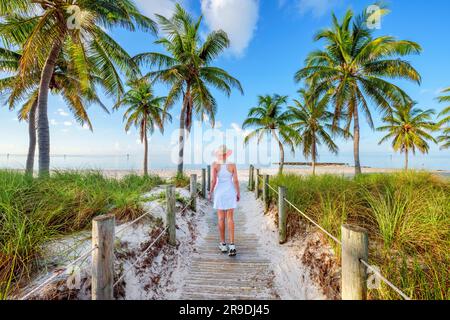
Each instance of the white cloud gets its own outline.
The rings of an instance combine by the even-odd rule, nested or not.
[[[50,124],[54,126],[58,125],[58,123],[55,119],[51,119],[50,122]]]
[[[240,134],[242,132],[242,128],[236,123],[231,123],[231,127],[238,133]]]
[[[235,123],[231,123],[231,127],[240,135],[244,137],[245,137],[252,131],[242,129],[242,128],[239,124]]]
[[[60,109],[62,108],[58,109],[58,114],[61,116],[63,116],[66,117],[70,115],[62,109]]]
[[[298,1],[297,5],[301,13],[304,14],[311,12],[315,17],[319,17],[325,15],[323,14],[329,13],[334,6],[338,5],[341,0],[296,0]]]
[[[70,121],[66,121],[62,123],[66,126],[72,126],[72,122]]]
[[[201,8],[206,20],[209,29],[213,30],[217,30],[221,29],[227,33],[230,39],[231,46],[230,47],[231,52],[235,55],[240,56],[244,53],[254,35],[257,25],[259,13],[259,0],[201,0]]]

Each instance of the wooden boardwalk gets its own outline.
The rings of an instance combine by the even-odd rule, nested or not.
[[[203,243],[198,249],[192,260],[187,278],[185,280],[183,290],[180,298],[187,299],[209,300],[214,299],[240,300],[253,299],[279,299],[274,286],[274,277],[269,260],[258,253],[258,235],[247,233],[245,229],[246,216],[239,205],[235,213],[236,244],[238,254],[234,257],[230,257],[226,254],[221,253],[218,248],[219,242],[216,213],[211,210],[207,217],[209,229]],[[241,193],[248,192],[244,187]],[[242,196],[252,196],[246,194]]]

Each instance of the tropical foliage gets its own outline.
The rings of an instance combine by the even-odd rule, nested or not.
[[[200,32],[202,17],[195,20],[177,3],[173,16],[169,18],[157,14],[157,20],[164,37],[155,42],[163,46],[167,54],[153,52],[143,53],[136,56],[135,61],[141,65],[158,68],[158,70],[149,72],[147,76],[153,79],[162,81],[170,85],[170,89],[165,105],[166,109],[170,108],[178,99],[182,99],[180,118],[178,175],[183,173],[183,162],[185,135],[190,132],[194,112],[202,121],[207,114],[213,125],[217,108],[217,103],[209,87],[213,87],[229,95],[234,87],[243,93],[240,82],[222,69],[211,65],[215,59],[228,47],[230,42],[226,33],[220,30],[212,32],[206,36],[206,40],[202,42]]]
[[[251,108],[245,121],[242,126],[243,129],[254,128],[244,139],[244,143],[248,144],[251,139],[257,138],[258,144],[266,136],[272,136],[279,146],[280,153],[279,174],[282,174],[284,165],[285,155],[284,145],[290,146],[292,151],[294,150],[294,137],[299,137],[295,131],[289,124],[292,119],[292,114],[283,108],[287,103],[288,97],[275,94],[271,96],[269,95],[258,97],[258,106]]]
[[[38,89],[40,73],[38,69],[25,80],[21,80],[17,74],[18,68],[22,55],[18,52],[10,50],[4,48],[0,48],[0,70],[4,72],[13,74],[0,80],[0,87],[8,98],[8,103],[11,110],[20,105],[18,113],[18,119],[28,121],[29,141],[29,148],[27,156],[26,173],[32,175],[34,168],[34,161],[36,145],[36,114],[38,94]],[[50,84],[49,88],[52,93],[61,95],[72,113],[79,124],[87,127],[92,131],[92,124],[87,113],[87,107],[91,104],[95,103],[101,106],[107,113],[108,111],[106,107],[99,98],[95,87],[89,88],[83,90],[79,79],[76,78],[71,67],[68,63],[65,56],[61,53],[57,60]],[[102,79],[98,79],[95,74],[89,74],[90,79],[97,78],[98,82],[106,86]]]
[[[340,120],[345,120],[345,129],[349,129],[353,121],[354,158],[356,175],[361,173],[361,169],[359,153],[360,133],[360,114],[364,115],[370,127],[374,128],[371,110],[369,106],[370,102],[374,103],[375,107],[386,116],[392,113],[393,104],[406,103],[411,100],[403,90],[388,80],[391,79],[406,79],[420,83],[421,77],[411,64],[401,58],[410,54],[417,54],[421,52],[421,47],[415,42],[404,40],[398,40],[391,36],[384,36],[374,37],[374,31],[368,28],[366,14],[356,17],[350,9],[341,21],[333,14],[333,22],[332,27],[321,31],[314,37],[316,41],[323,40],[326,44],[325,49],[312,52],[305,61],[306,66],[298,71],[294,77],[297,82],[304,80],[314,87],[316,94],[326,93],[331,94],[331,100],[334,110],[334,123],[336,127]]]
[[[444,110],[438,115],[442,118],[439,123],[443,128],[443,135],[439,136],[438,139],[442,144],[441,149],[449,149],[450,147],[450,105],[444,108]],[[450,103],[450,87],[442,91],[442,96],[438,98],[441,103]]]
[[[392,148],[397,152],[405,153],[405,169],[408,170],[408,158],[409,152],[415,154],[417,150],[423,153],[428,153],[430,147],[427,141],[431,141],[437,143],[436,139],[432,136],[432,132],[437,130],[438,126],[430,120],[434,114],[434,111],[430,109],[425,111],[414,107],[415,103],[399,106],[392,115],[386,117],[382,120],[387,124],[376,129],[379,131],[386,131],[389,133],[381,139],[380,144],[384,143],[385,141],[392,140]]]
[[[97,84],[96,79],[91,79],[90,74],[94,73],[107,84],[105,90],[107,94],[120,96],[124,92],[119,70],[129,74],[134,73],[136,69],[131,57],[108,34],[105,30],[118,26],[133,31],[139,28],[145,31],[155,32],[156,28],[153,21],[140,14],[133,2],[126,0],[111,1],[107,0],[88,1],[62,0],[35,1],[18,0],[10,1],[0,0],[0,15],[3,20],[0,24],[0,36],[6,44],[14,46],[18,42],[23,44],[21,49],[22,53],[18,70],[19,79],[23,80],[17,83],[16,88],[20,88],[26,86],[26,79],[38,70],[40,71],[37,102],[38,120],[39,170],[41,175],[49,174],[50,162],[50,148],[48,112],[48,95],[54,71],[59,57],[63,51],[72,67],[72,75],[79,79],[83,90],[88,90]]]
[[[166,112],[163,107],[166,97],[159,97],[155,96],[150,82],[146,78],[142,79],[132,80],[128,82],[128,86],[131,88],[115,106],[116,109],[122,106],[128,107],[124,114],[123,118],[126,122],[125,129],[128,133],[132,125],[139,129],[141,142],[144,143],[144,175],[148,176],[148,133],[152,134],[157,127],[163,134],[164,130],[164,119],[171,121],[171,115]]]
[[[294,99],[294,106],[289,107],[292,123],[289,125],[297,131],[296,142],[301,146],[302,152],[305,158],[311,158],[312,162],[312,173],[315,174],[316,164],[318,156],[318,147],[323,144],[332,154],[337,154],[339,149],[333,140],[333,136],[347,137],[349,135],[344,130],[338,127],[333,128],[332,121],[334,117],[333,113],[327,111],[328,106],[330,99],[330,95],[317,96],[310,88],[299,90],[300,100]]]

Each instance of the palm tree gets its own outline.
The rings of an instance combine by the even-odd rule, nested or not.
[[[283,110],[283,106],[287,104],[288,96],[272,95],[258,96],[258,106],[251,108],[245,121],[242,126],[243,129],[254,128],[254,130],[247,135],[244,140],[244,144],[248,144],[250,140],[256,137],[259,144],[264,135],[271,135],[278,144],[280,152],[279,174],[282,174],[283,170],[285,154],[284,146],[283,144],[290,146],[293,152],[293,139],[296,135],[295,130],[291,128],[289,124],[292,120],[292,115],[289,111]]]
[[[302,146],[302,152],[306,159],[311,158],[312,162],[312,172],[314,176],[318,154],[318,146],[324,144],[332,154],[337,154],[339,149],[333,140],[333,134],[347,137],[349,134],[339,127],[333,129],[332,121],[334,117],[333,113],[326,111],[330,100],[330,95],[317,96],[309,88],[299,90],[300,100],[294,100],[295,106],[289,107],[289,110],[292,115],[292,123],[289,125],[296,130],[298,134],[296,143]]]
[[[443,144],[440,149],[449,149],[450,147],[450,126],[449,128],[450,120],[450,106],[447,106],[439,115],[440,117],[444,117],[439,121],[439,126],[444,126],[443,133],[443,135],[438,137],[439,142],[442,142]],[[448,88],[442,91],[443,95],[438,98],[439,102],[444,103],[450,103],[450,88]]]
[[[379,141],[379,145],[386,141],[392,139],[392,146],[395,152],[405,153],[405,170],[408,170],[408,160],[409,150],[415,155],[416,149],[423,153],[428,153],[429,147],[427,141],[431,141],[437,143],[436,139],[430,133],[438,129],[438,125],[430,120],[434,114],[434,110],[430,109],[424,111],[418,108],[414,108],[415,103],[411,103],[406,105],[402,105],[396,108],[392,115],[384,118],[383,120],[387,125],[377,128],[377,131],[386,131],[389,133]]]
[[[364,14],[354,19],[353,11],[348,10],[341,24],[333,13],[333,27],[320,31],[315,37],[315,41],[326,40],[326,49],[312,52],[306,59],[306,66],[298,71],[294,77],[297,82],[305,80],[314,87],[316,94],[325,93],[332,94],[331,99],[334,109],[334,126],[336,127],[345,112],[346,129],[349,129],[353,120],[353,129],[355,173],[360,175],[361,169],[359,152],[360,134],[360,113],[363,113],[369,125],[373,129],[373,122],[369,104],[369,100],[373,102],[378,110],[382,111],[384,117],[392,113],[392,105],[412,101],[402,89],[387,80],[390,79],[402,78],[420,83],[421,77],[411,64],[399,58],[413,53],[418,55],[421,51],[421,47],[412,41],[398,40],[390,36],[373,37],[373,30],[369,29],[366,23],[368,16]]]
[[[28,121],[29,141],[29,146],[26,164],[26,173],[32,176],[34,169],[34,161],[36,146],[36,114],[38,94],[38,89],[40,72],[37,70],[28,76],[25,83],[19,79],[17,74],[20,61],[22,55],[18,52],[10,50],[4,48],[0,48],[0,71],[13,74],[0,80],[0,89],[5,92],[9,93],[8,102],[10,109],[14,109],[19,103],[21,105],[18,114],[18,119]],[[86,110],[88,104],[97,103],[108,113],[107,109],[100,100],[96,92],[94,87],[83,90],[79,80],[75,78],[73,72],[62,54],[61,54],[57,62],[50,84],[50,91],[55,94],[60,94],[66,102],[67,105],[77,121],[81,125],[87,125],[92,132],[92,126]],[[90,74],[90,78],[94,79],[104,86],[106,85],[102,79],[98,79],[95,75]]]
[[[144,145],[144,175],[148,176],[148,133],[153,134],[155,128],[159,128],[162,134],[164,130],[164,120],[167,119],[171,122],[171,115],[166,112],[163,107],[166,99],[166,97],[156,97],[154,94],[151,83],[146,78],[142,79],[129,81],[128,84],[131,88],[115,106],[116,109],[122,106],[128,106],[123,118],[126,123],[125,130],[128,132],[133,125],[139,128],[141,140]]]
[[[228,35],[222,31],[215,31],[208,34],[205,41],[201,43],[200,30],[202,16],[196,21],[177,3],[173,16],[170,19],[157,14],[157,20],[165,36],[155,42],[165,48],[167,54],[152,52],[137,55],[134,60],[143,66],[157,67],[158,69],[147,74],[148,77],[160,80],[171,86],[164,109],[170,108],[178,99],[182,97],[182,104],[180,116],[178,174],[183,175],[185,131],[190,132],[193,114],[196,113],[203,122],[204,115],[208,115],[213,126],[215,114],[217,110],[217,103],[209,88],[209,85],[225,93],[229,96],[233,88],[237,88],[243,94],[243,90],[239,81],[220,68],[211,66],[215,58],[219,56],[229,45]]]
[[[19,75],[23,82],[37,69],[41,71],[37,102],[38,121],[39,169],[40,175],[48,175],[50,166],[50,148],[48,114],[47,113],[48,97],[53,73],[62,50],[67,47],[66,53],[81,84],[84,90],[96,84],[88,77],[91,69],[107,83],[109,87],[108,94],[124,94],[118,70],[131,74],[134,66],[131,58],[104,30],[116,26],[120,26],[132,31],[138,27],[145,31],[155,32],[156,28],[154,22],[140,14],[133,2],[126,0],[118,0],[114,1],[104,0],[89,1],[85,0],[53,0],[39,1],[17,0],[0,0],[0,14],[4,21],[0,26],[0,35],[7,44],[25,32],[28,36],[22,47],[22,55],[19,66]],[[75,7],[79,9],[79,13],[75,17],[71,9]]]

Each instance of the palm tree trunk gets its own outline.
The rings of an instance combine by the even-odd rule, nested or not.
[[[312,174],[315,175],[316,173],[316,160],[317,154],[316,145],[315,141],[313,141],[312,152],[311,151],[312,161]]]
[[[408,149],[406,149],[405,152],[405,171],[409,170],[408,169],[408,161],[409,163],[408,159],[409,161],[408,156]]]
[[[353,137],[354,143],[354,153],[355,171],[355,175],[361,174],[362,173],[361,169],[360,160],[359,150],[360,152],[360,134],[359,119],[358,110],[357,106],[355,106],[354,115],[354,120],[353,118],[354,124],[354,139]]]
[[[281,142],[276,134],[277,133],[273,130],[272,129],[272,134],[275,139],[278,143],[280,151],[280,157],[279,170],[278,174],[280,174],[280,176],[283,172],[284,162],[285,159],[284,148]]]
[[[33,176],[34,166],[34,161],[36,146],[36,118],[37,100],[35,100],[32,105],[29,115],[28,123],[29,135],[29,147],[27,156],[26,167],[26,174],[30,176]]]
[[[48,114],[48,99],[49,87],[56,63],[57,58],[62,48],[62,42],[57,40],[53,45],[49,55],[42,70],[39,88],[38,103],[38,133],[39,155],[39,175],[44,176],[48,175],[50,170],[50,140]]]
[[[186,114],[187,104],[187,100],[186,95],[183,100],[183,104],[180,116],[179,140],[179,145],[178,164],[177,175],[181,176],[182,174],[183,176],[184,158],[184,152],[185,134]]]
[[[145,120],[143,128],[144,132],[144,176],[148,176],[148,143],[147,128],[147,124]]]

